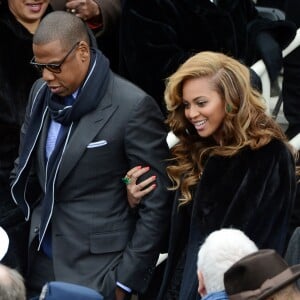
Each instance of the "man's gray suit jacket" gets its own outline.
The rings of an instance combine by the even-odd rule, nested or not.
[[[167,132],[161,112],[153,99],[134,85],[112,73],[108,88],[97,109],[86,115],[76,124],[67,146],[63,154],[57,177],[55,189],[55,201],[51,218],[53,263],[56,280],[85,285],[99,291],[108,299],[113,299],[117,280],[135,291],[142,292],[146,289],[156,264],[162,242],[166,239],[169,224],[170,206],[170,194],[167,189],[170,185],[166,172],[166,160],[169,156],[169,150],[165,140]],[[37,237],[40,224],[40,204],[34,194],[38,194],[35,187],[38,181],[40,200],[43,196],[45,179],[45,146],[48,129],[46,125],[42,128],[35,148],[32,175],[26,188],[28,205],[32,207],[29,247],[31,253],[35,252],[32,241]],[[138,165],[149,166],[150,170],[147,175],[156,175],[157,188],[144,198],[138,208],[133,210],[128,206],[126,187],[121,179],[129,169]],[[33,86],[31,93],[25,121],[22,128],[20,152],[22,150],[24,138],[30,117],[30,111],[37,87]],[[17,178],[18,159],[11,178]],[[18,203],[26,201],[22,199],[15,199]],[[50,119],[47,112],[45,118]],[[33,174],[38,178],[35,182]]]

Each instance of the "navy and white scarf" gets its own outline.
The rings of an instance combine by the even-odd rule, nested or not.
[[[91,60],[89,70],[87,76],[73,105],[68,107],[64,103],[64,99],[51,93],[50,89],[45,85],[37,91],[36,95],[31,96],[36,98],[32,107],[30,119],[24,139],[23,147],[20,154],[16,180],[12,184],[11,192],[14,200],[20,207],[28,220],[30,216],[30,208],[28,203],[25,198],[27,182],[32,163],[33,155],[41,129],[45,124],[45,116],[47,111],[49,111],[51,118],[57,122],[61,123],[64,130],[63,137],[61,137],[50,158],[51,167],[47,175],[46,188],[43,203],[42,221],[40,231],[40,244],[45,233],[50,220],[54,201],[54,189],[57,170],[63,151],[63,146],[66,141],[66,136],[70,134],[72,124],[78,122],[82,117],[95,109],[98,105],[105,93],[108,85],[110,72],[108,60],[98,49],[91,49]]]

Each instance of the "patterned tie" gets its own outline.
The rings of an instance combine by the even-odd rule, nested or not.
[[[61,127],[61,124],[53,120],[52,120],[49,128],[48,133],[46,144],[46,155],[47,161],[54,149],[57,142]],[[75,99],[74,98],[72,95],[68,95],[70,96],[65,97],[64,101],[67,106],[71,105],[73,104]]]

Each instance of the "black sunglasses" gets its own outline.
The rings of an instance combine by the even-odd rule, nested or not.
[[[70,50],[61,61],[60,63],[51,63],[47,64],[39,63],[35,62],[35,56],[31,59],[30,64],[34,66],[38,71],[42,73],[44,69],[45,68],[51,72],[54,73],[60,73],[61,71],[61,67],[67,58],[72,52],[80,43],[81,42],[76,42]]]

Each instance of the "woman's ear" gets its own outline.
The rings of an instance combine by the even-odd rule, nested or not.
[[[202,296],[200,297],[204,297],[207,294],[205,285],[203,275],[201,271],[198,271],[197,276],[198,274],[198,293]]]

